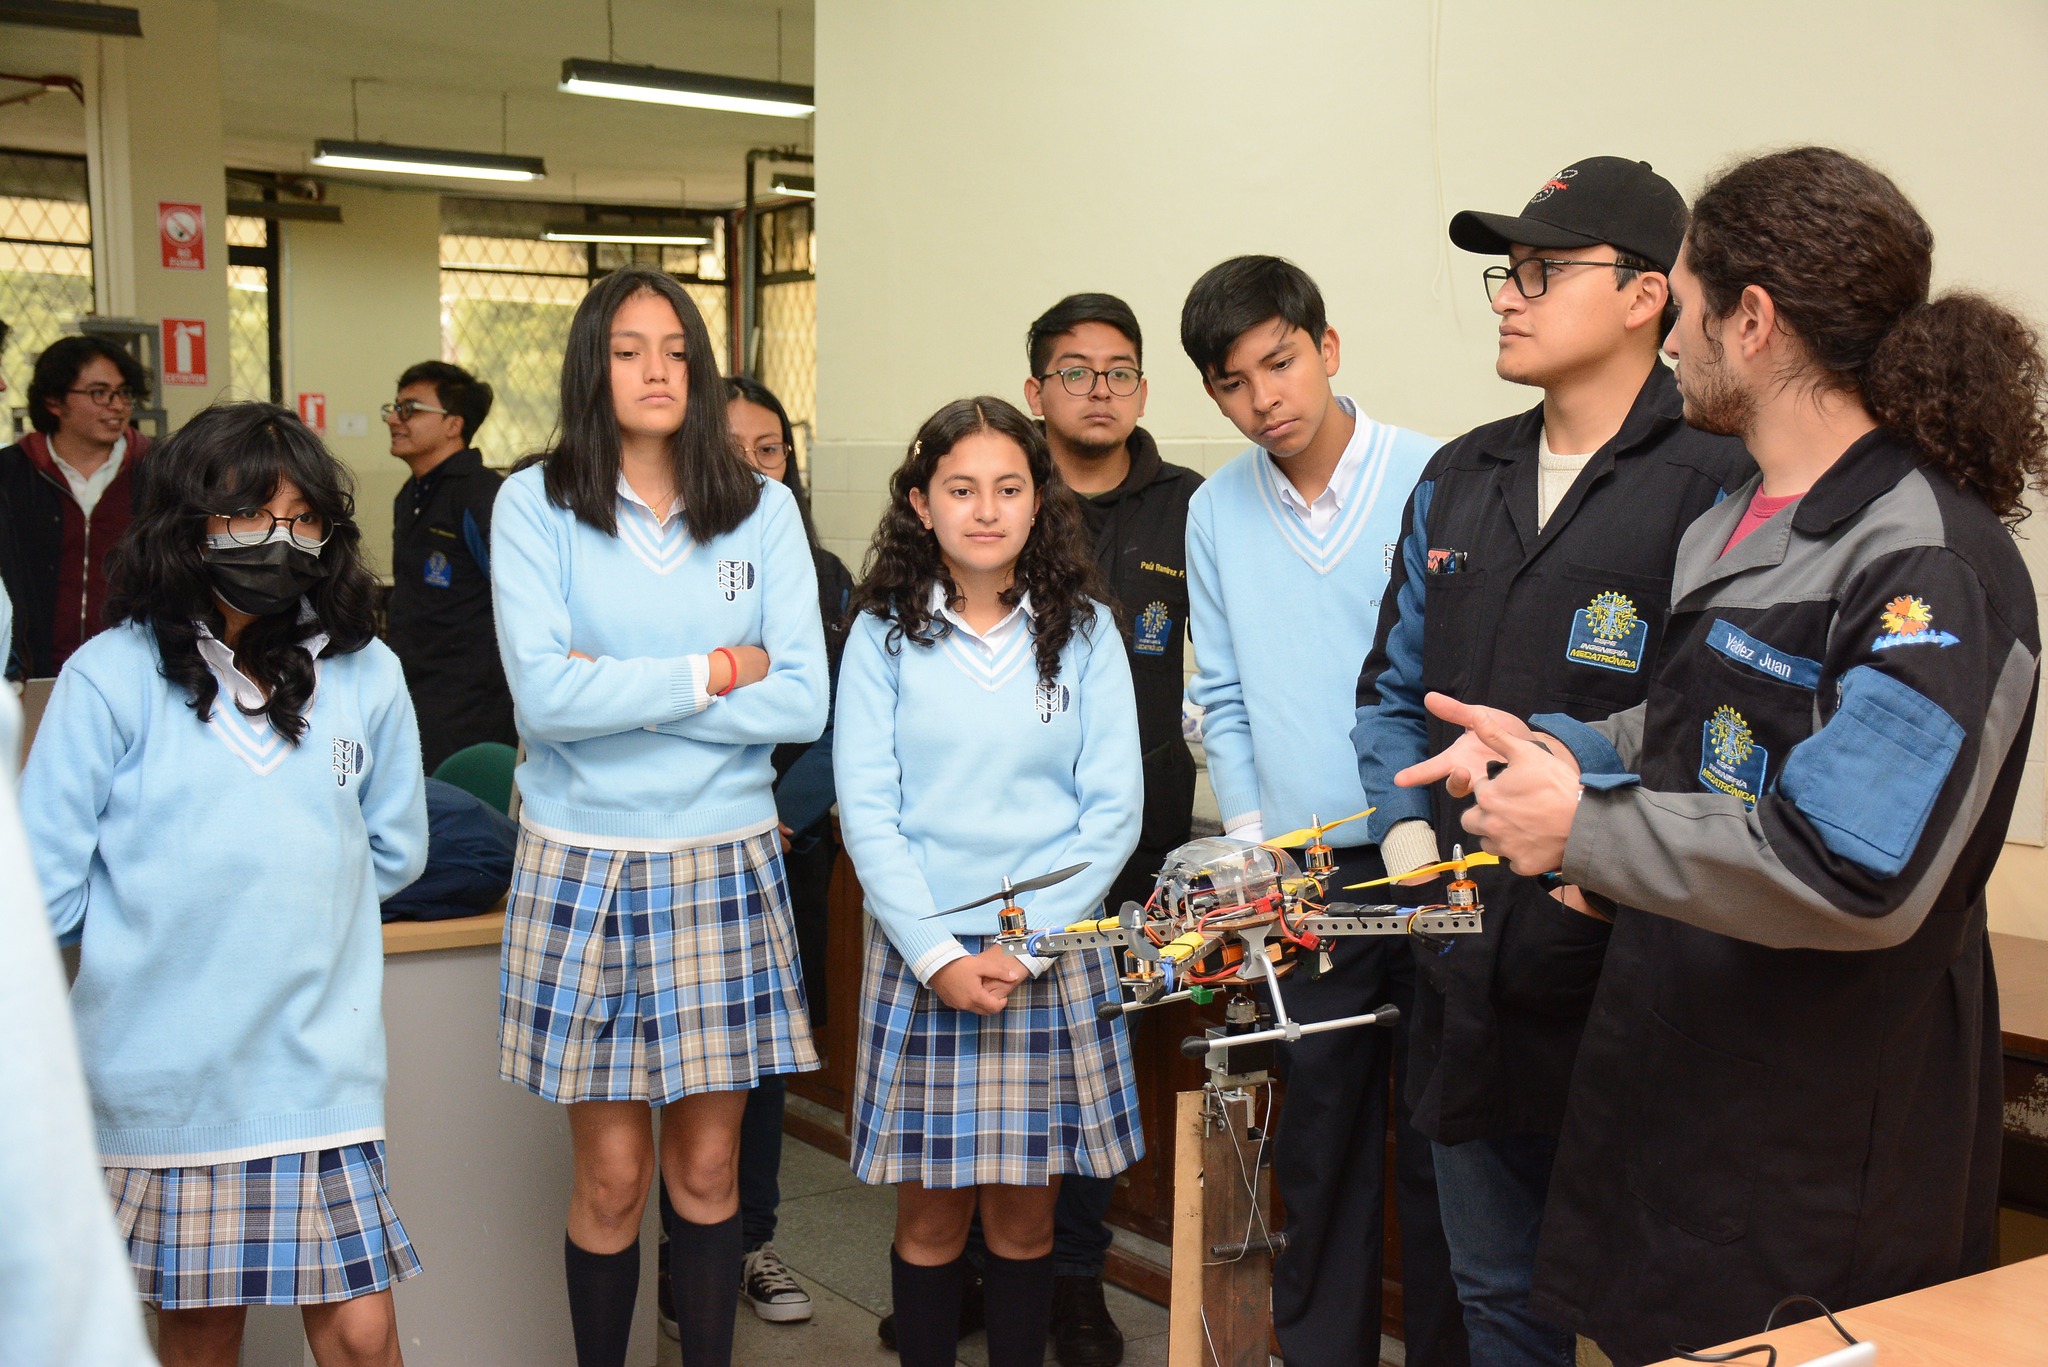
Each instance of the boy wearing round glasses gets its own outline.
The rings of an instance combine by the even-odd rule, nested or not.
[[[1595,718],[1640,703],[1669,608],[1673,558],[1685,528],[1754,470],[1742,443],[1686,427],[1676,383],[1656,354],[1674,319],[1668,276],[1687,222],[1681,195],[1645,162],[1596,156],[1547,178],[1519,216],[1461,211],[1448,228],[1457,247],[1508,259],[1483,273],[1498,327],[1497,374],[1544,391],[1540,406],[1471,431],[1438,451],[1410,497],[1373,647],[1359,678],[1354,741],[1362,784],[1376,811],[1367,820],[1392,875],[1435,862],[1460,839],[1461,802],[1435,789],[1397,788],[1394,773],[1445,746],[1457,730],[1425,714],[1423,695],[1439,689],[1512,710]],[[1407,1084],[1416,1127],[1432,1139],[1439,1201],[1475,1363],[1570,1365],[1573,1336],[1527,1312],[1536,1241],[1570,1074],[1606,948],[1609,923],[1586,911],[1574,888],[1551,891],[1502,867],[1472,871],[1488,913],[1484,933],[1420,955]]]
[[[20,678],[53,677],[71,653],[104,626],[106,556],[131,521],[133,469],[150,443],[130,422],[137,399],[146,395],[146,377],[135,358],[114,342],[93,335],[60,338],[38,358],[26,398],[34,430],[19,443],[0,451],[0,576],[15,607],[13,666]]]
[[[382,407],[393,456],[407,463],[411,474],[394,499],[393,585],[388,608],[387,640],[401,661],[418,714],[424,763],[430,773],[453,752],[486,740],[516,745],[511,699],[497,651],[490,585],[491,510],[502,480],[474,447],[475,435],[493,406],[493,388],[457,365],[428,360],[402,373],[394,402]]]

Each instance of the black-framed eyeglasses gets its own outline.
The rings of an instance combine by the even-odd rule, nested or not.
[[[1077,396],[1085,396],[1093,392],[1098,376],[1107,384],[1110,394],[1117,397],[1127,397],[1136,393],[1143,376],[1142,370],[1128,366],[1116,366],[1103,370],[1076,365],[1038,376],[1042,382],[1057,376],[1067,393]]]
[[[1524,299],[1536,299],[1546,293],[1552,268],[1583,266],[1617,267],[1624,265],[1619,260],[1593,261],[1528,257],[1510,267],[1497,266],[1488,268],[1483,272],[1489,304],[1494,299],[1503,285],[1511,278]]]
[[[115,406],[132,407],[138,399],[137,390],[127,386],[92,385],[85,387],[66,390],[67,394],[84,395],[95,405],[103,408]]]
[[[289,518],[281,517],[263,508],[246,508],[232,513],[211,515],[222,517],[226,523],[226,534],[236,545],[257,546],[271,540],[277,527],[284,526],[291,541],[302,549],[318,550],[331,538],[333,528],[323,516],[314,512],[303,513]]]
[[[414,400],[405,400],[382,405],[379,412],[387,420],[395,419],[401,422],[408,422],[419,413],[431,413],[449,416],[449,410]]]

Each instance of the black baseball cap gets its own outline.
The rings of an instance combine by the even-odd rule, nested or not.
[[[1518,216],[1462,210],[1450,222],[1449,235],[1454,245],[1471,252],[1504,256],[1514,244],[1537,248],[1562,248],[1606,244],[1651,261],[1667,272],[1676,261],[1689,213],[1681,193],[1646,162],[1601,155],[1576,162],[1545,181]]]

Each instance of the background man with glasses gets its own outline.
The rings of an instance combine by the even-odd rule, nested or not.
[[[26,398],[34,432],[0,452],[0,576],[14,605],[12,668],[23,678],[54,676],[72,652],[104,626],[106,555],[131,521],[133,472],[150,443],[129,421],[137,399],[147,393],[146,377],[135,358],[113,342],[94,336],[61,337],[37,359]]]
[[[493,405],[492,387],[456,365],[429,360],[410,367],[400,376],[395,400],[381,410],[390,434],[390,454],[408,464],[411,474],[394,499],[393,585],[388,610],[386,640],[401,661],[419,722],[423,762],[428,774],[455,751],[486,740],[516,745],[511,701],[497,650],[489,577],[490,512],[502,481],[474,447],[475,436]]]
[[[1459,731],[1425,714],[1423,696],[1433,689],[1513,711],[1599,718],[1641,702],[1669,606],[1673,560],[1684,528],[1754,471],[1741,442],[1686,427],[1675,379],[1656,354],[1675,317],[1668,278],[1686,223],[1685,201],[1648,163],[1597,156],[1547,179],[1519,217],[1461,211],[1448,228],[1455,246],[1509,260],[1483,273],[1499,328],[1496,373],[1544,392],[1539,407],[1476,429],[1439,450],[1411,495],[1373,647],[1358,681],[1354,741],[1363,788],[1377,809],[1367,822],[1392,875],[1434,863],[1456,842],[1474,846],[1458,825],[1465,806],[1442,790],[1397,788],[1394,774],[1443,748]],[[1527,1311],[1539,1226],[1572,1068],[1611,928],[1568,888],[1552,890],[1500,867],[1473,870],[1487,913],[1485,933],[1420,951],[1407,1086],[1415,1126],[1433,1141],[1439,1202],[1475,1366],[1574,1363],[1573,1336]]]

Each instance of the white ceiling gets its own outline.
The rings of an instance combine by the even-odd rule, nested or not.
[[[465,194],[666,204],[721,205],[741,200],[744,153],[751,147],[810,145],[810,121],[718,113],[563,94],[554,89],[564,57],[607,58],[606,0],[350,0],[220,0],[225,151],[232,167],[303,172],[316,138],[351,138],[350,80],[357,77],[361,139],[492,152],[501,150],[501,96],[505,151],[545,157],[550,175],[537,185],[506,189],[468,180],[438,183]],[[778,78],[778,13],[781,38],[780,79],[804,85],[813,80],[813,0],[613,0],[617,61],[766,79]],[[68,94],[0,108],[0,145],[83,152],[83,113]],[[45,30],[0,27],[0,69],[29,74],[79,74],[86,40]],[[388,184],[434,185],[419,177],[362,177]]]

